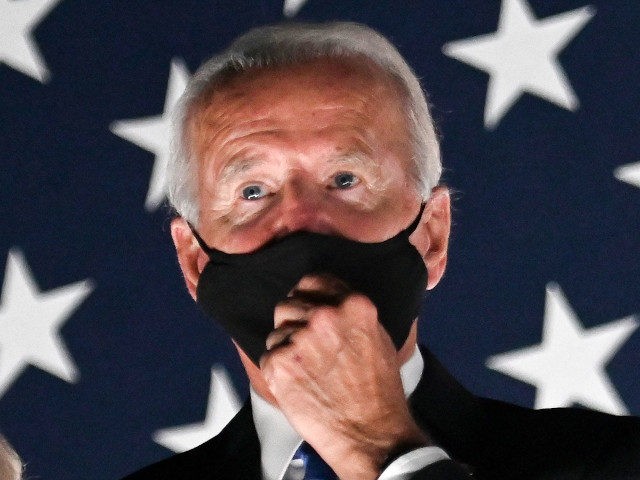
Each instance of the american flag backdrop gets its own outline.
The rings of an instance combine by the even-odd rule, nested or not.
[[[427,296],[421,316],[420,338],[463,383],[476,393],[532,407],[579,405],[617,414],[640,414],[640,24],[639,0],[375,0],[242,0],[225,2],[214,0],[0,0],[0,432],[13,444],[27,464],[27,479],[112,479],[212,437],[230,418],[247,395],[247,383],[229,338],[194,305],[184,287],[170,239],[163,181],[168,147],[168,112],[199,64],[250,27],[292,19],[305,21],[348,20],[366,23],[389,37],[412,65],[429,93],[442,139],[446,183],[453,189],[455,211],[447,274],[441,284]]]

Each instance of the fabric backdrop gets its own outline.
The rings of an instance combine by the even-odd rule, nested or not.
[[[454,222],[447,273],[440,285],[427,296],[421,317],[420,337],[464,384],[477,393],[533,407],[579,405],[619,414],[640,414],[640,332],[640,122],[638,114],[640,103],[640,4],[635,0],[440,0],[400,1],[310,0],[286,1],[130,0],[124,1],[0,0],[0,279],[0,430],[26,460],[29,479],[111,479],[205,440],[221,428],[247,394],[247,384],[230,341],[215,324],[204,317],[185,291],[170,239],[163,187],[167,115],[188,77],[199,64],[249,27],[292,19],[319,21],[339,19],[366,23],[390,37],[410,63],[429,92],[442,139],[446,183],[454,189]]]

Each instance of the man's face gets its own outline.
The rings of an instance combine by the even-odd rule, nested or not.
[[[229,253],[246,253],[257,249],[272,239],[301,230],[341,236],[364,242],[378,242],[392,237],[411,222],[418,212],[421,198],[410,175],[412,150],[400,97],[394,85],[375,67],[360,61],[346,63],[334,60],[322,59],[307,64],[258,70],[239,76],[219,90],[190,124],[191,137],[199,163],[199,196],[200,218],[198,228],[203,238],[210,246]]]

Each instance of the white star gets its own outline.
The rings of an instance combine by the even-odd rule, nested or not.
[[[60,0],[0,0],[0,61],[5,63],[15,69],[38,80],[43,83],[47,82],[49,78],[49,72],[32,37],[32,31],[38,24]]]
[[[210,391],[206,417],[203,423],[192,424],[159,430],[154,435],[154,441],[175,452],[182,452],[198,446],[218,434],[235,415],[239,410],[241,405],[234,388],[229,380],[225,370],[221,368],[212,368]]]
[[[90,280],[85,280],[44,292],[40,292],[20,250],[12,249],[8,255],[0,307],[0,398],[29,364],[40,368],[70,383],[78,382],[79,373],[59,334],[59,330],[73,312],[93,289]]]
[[[494,128],[509,109],[525,91],[573,111],[578,108],[579,103],[557,59],[558,54],[595,14],[595,10],[589,6],[540,20],[536,19],[525,0],[503,0],[497,32],[454,42],[444,45],[442,53],[487,72],[490,76],[485,107],[484,121],[486,128]]]
[[[165,98],[164,111],[162,115],[128,120],[121,120],[113,122],[110,128],[113,133],[154,154],[155,159],[145,203],[146,211],[153,211],[161,205],[165,197],[166,191],[166,170],[169,158],[170,140],[170,126],[172,109],[183,92],[189,79],[190,75],[182,61],[174,59],[171,64],[168,86]]]
[[[625,165],[618,167],[614,172],[615,177],[619,180],[640,188],[640,162],[636,163]]]
[[[487,361],[487,366],[537,387],[535,408],[545,408],[567,406],[578,403],[588,407],[615,414],[625,414],[629,412],[605,372],[605,366],[639,325],[634,317],[628,317],[588,329],[584,329],[557,284],[547,284],[543,336],[541,344],[490,357]]]
[[[295,17],[302,7],[303,7],[307,0],[285,0],[283,8],[283,12],[286,17]]]

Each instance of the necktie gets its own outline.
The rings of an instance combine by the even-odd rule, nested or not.
[[[338,480],[338,477],[308,443],[303,442],[293,456],[288,472],[285,478],[292,480]]]

